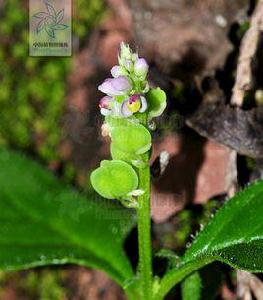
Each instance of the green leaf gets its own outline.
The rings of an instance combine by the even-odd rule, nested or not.
[[[198,272],[195,272],[189,276],[183,281],[182,286],[182,299],[185,300],[200,300],[201,298],[201,291],[202,285],[201,278]]]
[[[114,160],[122,160],[130,163],[133,159],[134,160],[138,159],[139,156],[132,153],[129,153],[123,152],[116,147],[114,143],[111,143],[111,155]]]
[[[1,149],[0,154],[0,266],[1,270],[18,270],[37,266],[66,264],[72,263],[102,269],[120,284],[124,285],[126,281],[132,278],[133,274],[130,264],[122,248],[124,240],[134,221],[133,213],[120,205],[93,195],[84,196],[62,183],[42,167],[21,155]]]
[[[142,154],[148,151],[151,147],[151,136],[149,132],[144,126],[139,124],[130,123],[126,126],[121,126],[113,127],[111,130],[111,134],[112,142],[116,148],[123,152],[133,154]]]
[[[146,97],[148,105],[148,114],[150,119],[156,117],[160,116],[164,111],[166,107],[167,103],[166,102],[166,93],[162,90],[159,88],[153,88],[155,89],[150,89],[150,90],[146,95]]]
[[[116,199],[125,198],[127,195],[138,187],[138,177],[134,169],[127,163],[123,161],[119,160],[115,160],[109,161],[105,160],[101,162],[101,166],[97,169],[92,172],[90,179],[91,179],[91,183],[95,190],[102,196],[108,199]]]
[[[139,124],[139,120],[138,120],[133,116],[126,118],[121,118],[109,116],[106,116],[105,119],[106,123],[108,124],[111,129],[115,127],[126,127],[130,126],[134,124]]]
[[[193,243],[184,256],[184,261],[188,262],[201,257],[210,257],[229,264],[234,267],[243,269],[255,272],[259,271],[263,271],[263,258],[262,254],[263,248],[263,224],[262,220],[263,212],[263,181],[254,184],[245,190],[239,193],[222,207]]]
[[[220,261],[228,264],[233,267],[246,270],[253,272],[263,272],[263,224],[262,220],[263,212],[263,182],[261,181],[252,185],[245,190],[239,193],[225,204],[205,228],[197,237],[190,248],[186,252],[182,260],[181,266],[177,269],[169,271],[164,277],[162,281],[159,293],[164,296],[173,285],[177,283],[190,273],[214,261]]]

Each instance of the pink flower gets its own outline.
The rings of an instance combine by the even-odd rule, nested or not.
[[[132,88],[130,81],[124,76],[119,76],[121,77],[106,79],[98,88],[98,90],[110,96],[115,96],[124,95],[128,93]]]
[[[99,106],[101,110],[101,114],[105,116],[110,115],[111,113],[114,102],[114,99],[112,97],[108,96],[104,96],[100,101]]]
[[[135,75],[145,77],[147,74],[149,67],[145,59],[143,58],[138,58],[135,63],[134,67],[134,71]]]
[[[116,65],[112,67],[111,72],[112,76],[115,78],[117,78],[121,76],[122,74],[123,76],[122,72],[121,67],[117,65]]]
[[[136,94],[134,95],[133,95],[128,99],[123,102],[121,106],[121,110],[120,112],[122,116],[127,117],[131,116],[132,115],[137,112],[141,112],[141,113],[145,112],[148,106],[145,97],[144,97],[140,95]]]

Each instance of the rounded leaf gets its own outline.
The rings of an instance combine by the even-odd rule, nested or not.
[[[127,163],[123,161],[119,160],[115,160],[109,161],[110,160],[105,160],[101,162],[100,167],[92,172],[90,179],[91,179],[91,183],[93,187],[99,194],[105,198],[112,199],[116,199],[124,197],[129,193],[134,190],[138,187],[138,177],[134,169]]]
[[[127,125],[129,126],[123,126],[113,127],[111,131],[111,136],[114,147],[123,152],[127,153],[142,154],[148,151],[151,147],[151,137],[150,133],[143,125],[132,123],[131,123]]]
[[[146,162],[142,156],[143,155],[135,155],[137,154],[123,152],[114,146],[113,142],[111,145],[111,155],[114,160],[121,160],[125,161],[129,163],[133,166],[137,168],[143,168],[147,166],[147,160]]]
[[[130,161],[138,159],[138,155],[136,155],[132,153],[127,153],[120,150],[116,147],[114,143],[111,143],[111,150],[110,148],[112,158],[115,160],[120,160],[128,162],[132,162]]]
[[[128,118],[119,118],[110,116],[106,116],[105,120],[106,122],[109,126],[111,128],[122,126],[130,126],[132,124],[139,124],[139,121],[133,116],[132,116]]]
[[[146,96],[148,105],[148,112],[149,118],[157,117],[161,115],[165,109],[167,104],[166,99],[166,94],[162,89],[158,88],[153,88],[155,89],[150,89]]]

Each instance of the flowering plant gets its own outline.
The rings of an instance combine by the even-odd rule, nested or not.
[[[150,88],[147,79],[149,66],[144,58],[139,58],[138,53],[133,53],[128,45],[122,43],[119,58],[119,65],[112,68],[111,73],[113,77],[105,80],[97,89],[106,94],[100,101],[101,114],[105,116],[105,123],[103,127],[103,133],[111,137],[111,153],[113,160],[107,161],[102,161],[100,167],[91,173],[91,182],[95,190],[104,198],[120,200],[122,204],[129,208],[135,208],[137,212],[139,251],[139,260],[138,275],[140,284],[139,295],[140,299],[161,299],[167,293],[174,283],[174,279],[179,280],[184,277],[184,273],[177,264],[178,270],[174,270],[173,275],[168,273],[160,284],[158,280],[153,279],[151,246],[150,201],[150,168],[149,161],[151,145],[150,122],[152,118],[160,116],[166,108],[166,93],[159,88]],[[196,299],[200,298],[201,282],[198,273],[194,273],[183,286],[187,290],[193,288],[197,294]],[[169,253],[168,257],[178,261],[177,257]],[[207,256],[203,261],[203,265],[211,261]],[[183,264],[183,270],[187,269],[187,264]],[[227,261],[225,252],[222,260]],[[198,268],[199,262],[192,269]],[[192,296],[191,291],[185,294]]]
[[[151,254],[150,237],[150,177],[149,154],[151,147],[151,135],[149,131],[149,121],[154,117],[160,116],[163,112],[166,106],[166,94],[160,88],[150,89],[147,77],[149,66],[144,58],[139,58],[138,53],[133,53],[128,45],[122,43],[119,58],[119,65],[112,68],[111,73],[113,78],[107,79],[97,88],[107,95],[101,99],[100,104],[101,113],[105,116],[105,127],[112,140],[111,149],[112,161],[102,161],[100,167],[91,173],[91,182],[95,190],[102,196],[109,199],[119,199],[123,205],[137,209],[139,236],[140,268],[142,287],[146,298],[150,300],[152,280]]]
[[[0,269],[9,271],[47,265],[75,264],[102,269],[122,287],[130,300],[162,300],[175,285],[181,282],[183,300],[197,300],[204,299],[202,293],[202,277],[198,270],[215,261],[223,262],[233,267],[254,272],[263,272],[262,252],[263,248],[263,182],[257,182],[227,201],[206,226],[201,226],[200,232],[181,258],[168,249],[161,249],[156,255],[166,261],[167,268],[162,276],[154,272],[152,261],[150,203],[150,166],[149,161],[152,142],[150,131],[152,127],[153,118],[160,116],[166,107],[166,94],[159,88],[150,88],[147,80],[148,64],[126,45],[122,43],[119,58],[119,64],[111,70],[113,78],[107,79],[99,86],[99,90],[106,94],[100,102],[99,107],[105,118],[103,134],[111,137],[111,152],[112,160],[101,161],[100,167],[91,173],[91,183],[102,198],[89,191],[84,195],[71,188],[37,164],[24,156],[0,147]],[[123,248],[123,243],[134,225],[136,220],[138,229],[139,263],[136,272],[132,269],[130,261]],[[206,295],[206,299],[214,299],[214,296]],[[110,199],[118,199],[119,203]]]
[[[149,131],[149,127],[151,119],[162,114],[166,106],[166,93],[159,88],[150,88],[147,77],[149,66],[144,58],[139,58],[138,53],[133,53],[128,45],[122,43],[119,58],[119,65],[112,68],[111,73],[113,77],[105,80],[97,89],[106,94],[100,101],[99,105],[101,114],[105,116],[105,123],[103,126],[103,134],[109,134],[112,140],[111,149],[112,161],[103,161],[100,167],[91,174],[91,182],[95,190],[104,197],[110,199],[119,199],[126,207],[138,207],[140,196],[149,191],[149,185],[147,179],[144,185],[140,184],[142,180],[141,176],[149,178],[149,151],[151,147],[151,135]]]

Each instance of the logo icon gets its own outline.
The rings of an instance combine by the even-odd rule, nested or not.
[[[61,10],[57,12],[53,6],[49,3],[45,3],[46,8],[46,12],[39,12],[33,15],[32,17],[37,19],[41,19],[37,25],[36,30],[37,34],[38,34],[44,30],[48,35],[49,37],[54,38],[56,37],[56,31],[63,30],[67,29],[69,26],[65,24],[61,23],[63,21],[64,17],[64,9]]]

